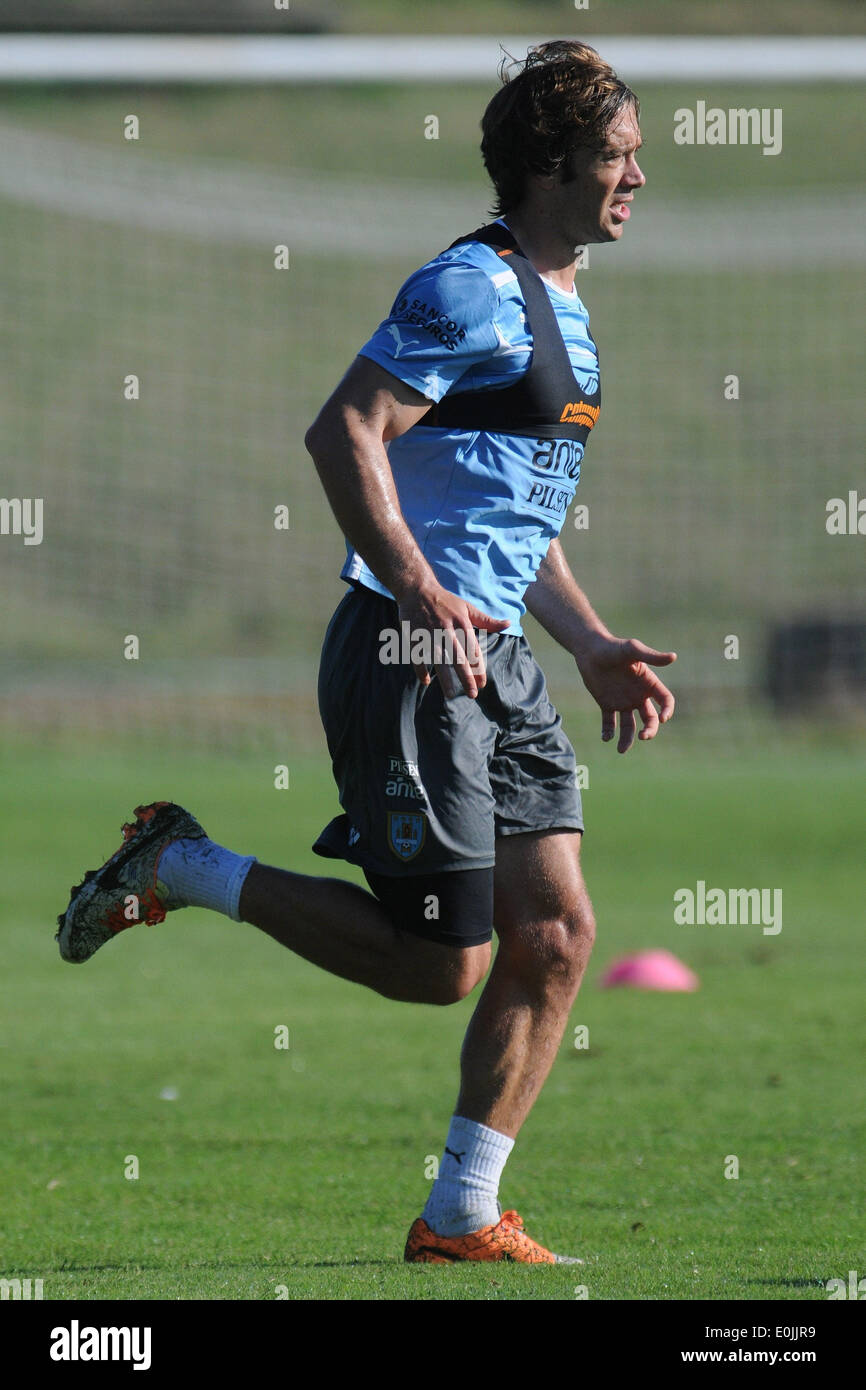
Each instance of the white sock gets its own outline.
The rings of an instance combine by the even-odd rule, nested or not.
[[[250,867],[256,862],[255,857],[239,856],[206,838],[174,840],[160,855],[157,871],[158,881],[167,887],[172,907],[199,906],[217,911],[240,922],[238,907],[242,887]]]
[[[439,1176],[434,1183],[422,1215],[433,1233],[444,1236],[462,1236],[497,1223],[502,1215],[498,1201],[498,1190],[501,1173],[514,1144],[514,1140],[483,1125],[456,1115],[452,1117],[444,1153],[439,1168]]]

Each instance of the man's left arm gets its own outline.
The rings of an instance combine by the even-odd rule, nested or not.
[[[620,727],[618,751],[624,754],[633,744],[636,731],[635,712],[640,715],[643,725],[638,736],[643,741],[654,737],[661,723],[667,722],[674,713],[674,697],[649,667],[669,665],[676,660],[676,654],[659,652],[634,639],[618,639],[605,626],[578,585],[557,539],[553,541],[524,599],[527,609],[556,641],[573,655],[583,680],[602,710],[602,740],[607,741],[614,737],[617,713]]]

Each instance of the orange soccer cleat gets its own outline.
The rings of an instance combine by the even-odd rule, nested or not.
[[[434,1233],[420,1216],[411,1227],[403,1256],[406,1262],[453,1263],[463,1261],[503,1261],[534,1264],[583,1263],[581,1258],[554,1254],[533,1240],[525,1233],[522,1219],[516,1211],[507,1211],[501,1217],[499,1222],[463,1236],[441,1236]]]
[[[164,849],[176,839],[205,839],[205,832],[193,816],[175,803],[159,801],[135,807],[135,821],[122,826],[123,841],[118,851],[97,870],[87,871],[82,883],[73,889],[69,906],[58,918],[57,939],[62,959],[74,963],[81,963],[89,959],[99,947],[125,929],[141,923],[156,924],[163,922],[167,912],[184,904],[171,902],[166,886],[158,878],[159,860]]]

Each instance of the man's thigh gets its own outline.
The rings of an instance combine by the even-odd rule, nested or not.
[[[347,596],[334,614],[325,639],[319,673],[319,705],[343,813],[327,826],[312,848],[322,856],[343,858],[378,876],[415,876],[492,870],[495,859],[495,800],[487,771],[499,729],[476,702],[465,698],[445,700],[439,680],[423,688],[409,665],[381,660],[382,632],[399,629],[398,605],[381,595],[359,590]]]
[[[475,949],[487,945],[492,940],[494,884],[494,869],[485,869],[423,875],[380,875],[365,869],[365,876],[371,889],[382,905],[396,928],[413,936],[463,951],[474,952],[475,958],[489,960],[489,948],[483,952]]]
[[[478,698],[499,727],[494,754],[487,771],[495,801],[495,840],[514,835],[523,836],[528,832],[564,831],[579,832],[584,828],[575,754],[560,717],[548,695],[545,678],[524,637],[499,645],[490,664],[494,679]]]
[[[494,927],[501,944],[510,949],[544,952],[549,950],[552,935],[559,939],[585,940],[593,934],[592,907],[581,870],[580,853],[582,836],[581,832],[548,830],[503,836],[497,839],[494,878]]]

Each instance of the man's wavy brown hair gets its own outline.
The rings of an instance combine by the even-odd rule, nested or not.
[[[499,68],[502,85],[487,106],[482,121],[482,155],[496,193],[494,216],[504,215],[522,202],[528,174],[550,175],[559,170],[577,148],[602,149],[609,124],[628,105],[639,115],[638,98],[591,46],[578,41],[558,40],[531,47],[523,63],[505,56]]]

